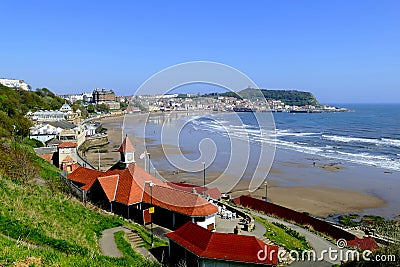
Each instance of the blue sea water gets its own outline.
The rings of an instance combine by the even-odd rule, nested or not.
[[[261,138],[257,132],[261,130],[269,131],[270,135],[275,134],[277,148],[292,150],[306,154],[322,156],[327,158],[351,162],[358,164],[380,167],[387,170],[400,171],[400,104],[356,104],[352,105],[340,105],[350,109],[352,112],[330,113],[273,113],[276,130],[274,134],[262,125],[258,125],[255,116],[269,116],[265,113],[236,113],[242,120],[251,143],[268,142],[271,140]],[[202,138],[211,132],[213,137],[235,135],[239,138],[244,135],[240,129],[230,123],[231,114],[218,113],[206,118],[200,116],[196,119],[191,121],[188,128],[196,130],[198,137]],[[194,142],[192,137],[189,142],[181,145],[185,147]],[[200,133],[204,131],[204,136]]]
[[[299,150],[304,149],[305,153],[309,152],[319,154],[325,157],[345,160],[361,164],[370,165],[392,170],[400,170],[400,104],[383,104],[379,105],[375,104],[346,105],[352,112],[337,113],[295,114],[276,114],[274,115],[277,132],[277,138],[285,144],[294,144],[293,149]]]

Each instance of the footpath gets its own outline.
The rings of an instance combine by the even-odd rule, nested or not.
[[[120,231],[124,231],[127,235],[129,242],[135,251],[141,255],[145,258],[152,261],[157,261],[157,259],[144,247],[144,243],[140,236],[133,230],[127,227],[116,227],[114,228],[107,229],[102,232],[102,236],[99,243],[101,251],[104,256],[113,257],[118,257],[120,258],[124,256],[118,248],[114,238],[114,234]]]

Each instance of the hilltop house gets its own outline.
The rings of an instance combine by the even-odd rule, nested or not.
[[[135,150],[130,140],[126,137],[118,150],[120,153],[120,160],[115,165],[105,172],[82,167],[80,167],[66,177],[83,191],[83,196],[99,206],[110,211],[121,215],[127,218],[132,219],[139,223],[145,224],[152,221],[160,225],[171,229],[175,229],[190,221],[209,229],[215,229],[215,215],[218,211],[217,207],[209,202],[198,194],[183,191],[172,188],[165,183],[157,179],[135,163],[135,159],[134,154]],[[154,213],[150,214],[149,207],[154,207]]]
[[[248,236],[226,233],[211,232],[193,223],[189,222],[184,225],[175,231],[165,234],[169,241],[170,266],[201,266],[205,267],[228,266],[276,266],[278,262],[278,247],[273,245],[268,245],[253,236]]]

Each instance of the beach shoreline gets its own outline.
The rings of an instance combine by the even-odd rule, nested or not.
[[[364,166],[359,166],[344,162],[338,162],[312,155],[301,154],[296,152],[277,149],[275,160],[267,178],[268,182],[268,201],[302,212],[306,212],[315,216],[324,217],[331,215],[352,213],[371,214],[387,217],[394,217],[398,215],[393,208],[393,197],[387,199],[382,197],[382,192],[371,191],[369,187],[357,185],[362,183],[356,176],[365,173]],[[168,153],[191,153],[187,151],[181,151],[176,147],[170,146],[166,149],[149,137],[145,139],[129,132],[129,136],[135,145],[136,151],[136,163],[145,169],[146,162],[139,159],[139,155],[145,150],[150,152],[153,166],[150,171],[153,175],[155,171],[158,178],[162,177],[169,181],[199,184],[203,173],[181,173],[174,175],[172,166],[156,164],[165,161],[164,150]],[[110,143],[103,148],[108,153],[101,153],[101,169],[105,170],[112,166],[119,158],[118,148],[123,136],[122,129],[123,116],[110,118],[105,118],[101,120],[103,127],[108,129]],[[261,185],[254,193],[247,190],[245,181],[240,181],[230,192],[232,197],[250,194],[254,197],[261,198],[265,196],[265,186]],[[93,149],[86,153],[87,158],[94,166],[98,166],[98,152]],[[134,114],[129,116],[138,124],[142,123],[149,114]],[[207,171],[207,182],[211,181],[221,174],[215,171]],[[373,173],[382,175],[383,171],[376,168]],[[344,178],[348,180],[348,184],[343,183]],[[369,166],[367,172],[373,168]],[[136,125],[128,125],[132,128]],[[152,168],[156,167],[157,171]]]

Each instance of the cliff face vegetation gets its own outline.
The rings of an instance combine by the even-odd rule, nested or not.
[[[40,89],[35,92],[16,90],[0,85],[0,225],[0,266],[160,266],[149,262],[130,248],[126,241],[120,238],[116,241],[118,246],[128,245],[129,249],[123,251],[125,258],[111,258],[102,255],[99,246],[99,239],[103,230],[122,225],[140,229],[145,235],[151,236],[145,230],[124,220],[118,216],[106,214],[96,207],[89,204],[85,206],[71,194],[69,188],[59,174],[60,170],[53,165],[36,155],[33,149],[36,143],[26,137],[29,133],[30,122],[28,118],[24,116],[29,110],[34,111],[40,109],[59,109],[65,101],[45,89]]]
[[[95,207],[89,204],[85,206],[71,194],[65,183],[59,176],[57,168],[35,154],[32,147],[26,144],[17,143],[4,139],[0,141],[0,197],[1,201],[0,210],[0,266],[160,266],[157,264],[149,263],[133,250],[126,252],[128,256],[121,258],[111,258],[103,256],[99,247],[99,239],[103,230],[122,225],[126,225],[132,228],[141,226],[130,224],[118,216],[105,214]],[[117,240],[117,246],[126,245],[124,240]]]
[[[41,89],[37,89],[34,93],[33,91],[17,90],[4,86],[0,84],[0,137],[9,137],[13,135],[17,135],[23,137],[29,136],[29,127],[31,126],[31,122],[24,116],[29,111],[33,112],[40,109],[45,110],[52,110],[59,109],[65,101],[62,98],[58,97],[48,89],[45,88]]]

